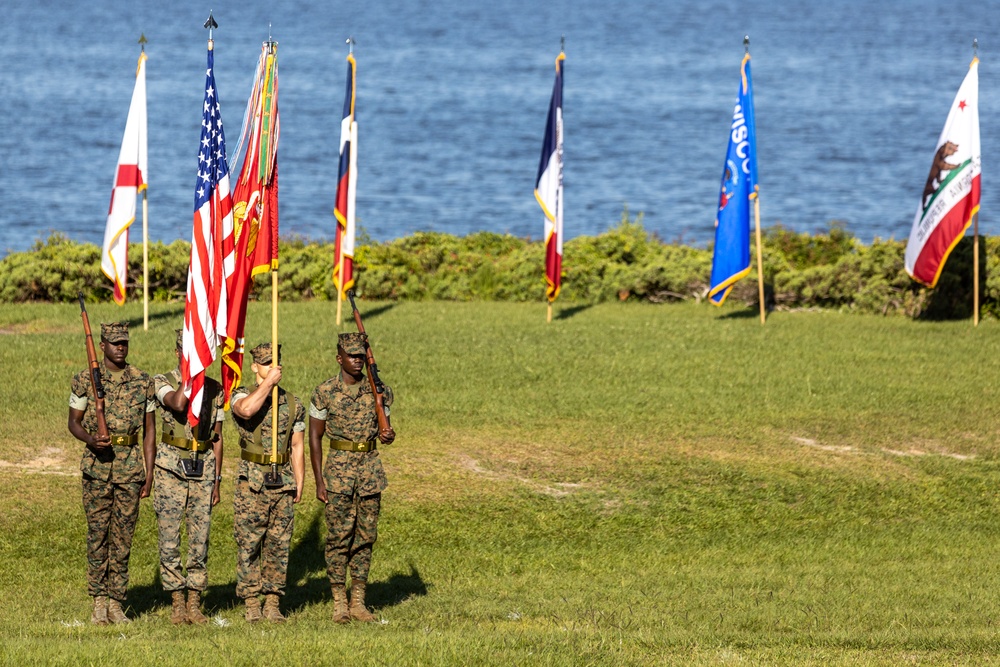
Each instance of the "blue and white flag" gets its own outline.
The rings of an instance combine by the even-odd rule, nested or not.
[[[746,53],[741,64],[741,81],[737,102],[734,109],[727,153],[721,181],[721,189],[718,207],[709,298],[714,305],[722,305],[735,283],[750,272],[750,201],[758,196],[755,131],[752,95],[750,56]]]

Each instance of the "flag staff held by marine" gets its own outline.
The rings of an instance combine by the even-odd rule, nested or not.
[[[182,336],[181,370],[184,393],[188,398],[188,422],[193,428],[199,424],[204,393],[205,373],[215,360],[218,347],[226,334],[229,308],[227,283],[234,269],[234,217],[220,100],[214,74],[214,46],[213,31],[218,25],[211,13],[203,27],[209,30],[207,45],[207,64],[196,182],[194,196],[193,227]]]
[[[552,304],[559,294],[561,283],[561,274],[563,235],[563,102],[563,80],[565,56],[564,49],[565,39],[562,35],[560,52],[555,61],[556,74],[549,109],[534,194],[544,213],[545,271],[547,306],[547,323],[552,321]]]
[[[938,139],[931,168],[925,183],[905,252],[905,268],[911,278],[931,288],[935,287],[949,255],[959,242],[975,218],[976,224],[974,243],[974,325],[978,325],[978,217],[981,189],[981,160],[978,103],[978,42],[973,41],[974,54],[967,73],[953,101],[944,127]]]
[[[141,49],[136,72],[136,78],[117,164],[102,247],[101,264],[102,272],[112,281],[114,301],[119,305],[124,305],[127,281],[129,229],[136,218],[136,201],[139,192],[143,193],[143,259],[144,303],[144,330],[148,329],[148,229],[147,218],[148,210],[146,192],[148,183],[147,162],[147,129],[145,67],[147,57],[143,48],[147,41],[143,34],[139,40]]]
[[[357,125],[355,111],[356,89],[356,61],[353,55],[355,41],[353,37],[348,37],[346,42],[349,46],[346,89],[340,136],[338,177],[334,212],[336,221],[333,281],[338,292],[336,316],[336,325],[340,325],[342,321],[342,306],[347,292],[354,286],[353,271],[356,218],[355,210],[357,173]]]
[[[745,53],[741,65],[741,80],[732,119],[718,202],[709,299],[715,306],[721,306],[737,281],[749,274],[751,267],[749,206],[752,199],[754,206],[759,301],[761,324],[766,322],[763,279],[759,197],[756,156],[756,144],[749,45],[749,36],[744,36]]]
[[[259,165],[260,182],[274,186],[273,214],[269,217],[272,318],[271,337],[271,369],[278,367],[280,352],[278,341],[278,250],[277,179],[277,148],[280,129],[278,106],[278,85],[277,42],[270,38],[264,45],[264,77],[262,81],[259,138],[260,142]],[[264,485],[273,488],[283,487],[282,476],[278,469],[279,413],[279,393],[277,384],[272,387],[271,400],[272,411],[271,468],[264,476]]]

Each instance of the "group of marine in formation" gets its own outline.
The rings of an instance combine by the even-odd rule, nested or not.
[[[68,431],[85,445],[81,462],[83,504],[87,521],[87,587],[93,601],[92,624],[131,623],[125,611],[129,557],[141,499],[152,496],[158,526],[159,568],[163,588],[171,594],[171,623],[206,624],[200,598],[206,589],[210,514],[220,499],[223,453],[224,392],[221,383],[206,377],[200,418],[192,429],[181,373],[182,329],[177,331],[178,368],[153,377],[128,363],[129,333],[128,322],[101,323],[100,348],[104,357],[98,360],[86,320],[90,367],[73,376],[69,401]],[[392,389],[373,380],[378,377],[365,332],[339,334],[336,360],[340,371],[313,391],[308,410],[310,460],[318,499],[325,504],[327,571],[332,589],[334,622],[375,621],[364,599],[386,477],[376,445],[391,443],[396,437],[387,417],[393,398]],[[275,365],[270,342],[251,349],[254,387],[242,385],[232,391],[230,407],[241,446],[234,500],[234,530],[237,549],[236,595],[244,601],[246,622],[285,622],[279,603],[284,594],[295,505],[301,500],[305,472],[304,437],[307,413],[300,399],[281,388],[280,344]],[[186,573],[181,561],[179,533],[185,520],[188,542]],[[329,455],[322,463],[323,436],[330,440]],[[350,600],[346,586],[348,568],[351,575]],[[160,418],[160,437],[157,441],[156,413]]]

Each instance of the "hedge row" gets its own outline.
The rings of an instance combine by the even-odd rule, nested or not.
[[[767,305],[779,309],[824,308],[938,319],[969,317],[972,309],[972,238],[967,236],[955,248],[936,289],[930,291],[911,280],[903,269],[904,242],[878,239],[865,246],[835,223],[825,234],[800,234],[777,226],[766,231],[763,255]],[[440,233],[422,232],[384,243],[364,242],[356,249],[355,268],[358,293],[371,300],[456,300],[543,301],[543,249],[542,243],[484,231],[461,237]],[[571,302],[704,300],[707,294],[712,250],[664,243],[644,229],[641,215],[631,219],[626,209],[618,226],[598,236],[574,238],[564,244],[562,301]],[[110,299],[109,283],[100,271],[100,248],[72,241],[56,233],[27,252],[12,253],[0,261],[0,302],[72,301],[81,290],[88,298]],[[289,300],[336,298],[331,279],[333,244],[283,240],[280,250],[280,299]],[[154,300],[175,300],[184,298],[190,244],[179,240],[166,245],[159,241],[150,245],[150,294]],[[984,314],[1000,315],[1000,237],[980,238],[980,294]],[[757,307],[758,293],[755,270],[732,291],[730,300]],[[141,247],[133,244],[129,253],[129,290],[141,288]],[[252,298],[269,299],[269,279],[258,281]]]

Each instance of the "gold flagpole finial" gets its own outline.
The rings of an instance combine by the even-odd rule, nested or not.
[[[145,36],[142,32],[138,41],[141,47],[141,51],[144,52],[145,44],[149,42]]]

